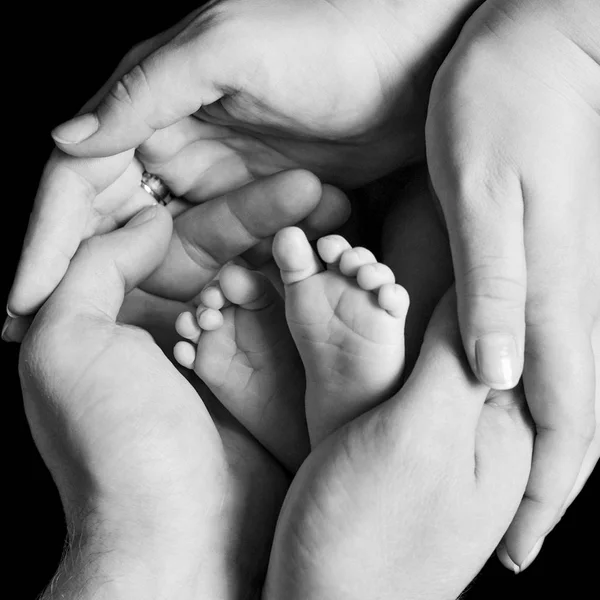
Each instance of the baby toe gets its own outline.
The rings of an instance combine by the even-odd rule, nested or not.
[[[223,269],[220,276],[221,288],[226,299],[230,302],[238,305],[246,309],[255,310],[263,308],[269,304],[271,295],[272,287],[267,278],[258,271],[251,270],[236,264],[232,264]]]
[[[337,235],[329,235],[319,239],[317,242],[317,250],[320,257],[323,261],[329,265],[336,265],[345,251],[351,249],[351,246],[347,240],[341,236]]]
[[[403,287],[398,284],[392,283],[386,283],[379,289],[378,296],[378,300],[380,307],[387,311],[392,316],[398,318],[405,318],[409,305],[409,297],[407,291]]]
[[[363,247],[356,247],[347,250],[341,255],[339,266],[341,272],[348,277],[354,277],[363,265],[377,262],[377,259],[371,251]]]
[[[177,318],[175,324],[175,328],[178,334],[194,343],[197,343],[201,333],[201,330],[194,315],[191,312],[187,311],[181,313]]]
[[[220,328],[223,324],[223,317],[220,311],[210,308],[205,307],[201,305],[197,308],[196,317],[199,326],[202,330],[211,331]]]
[[[194,365],[196,357],[196,351],[194,346],[188,342],[179,341],[175,346],[173,351],[175,360],[182,366],[189,369],[192,369]]]
[[[213,281],[202,290],[199,296],[199,300],[205,307],[217,310],[221,310],[225,305],[226,299],[218,281]]]
[[[372,263],[361,266],[358,271],[356,276],[358,285],[363,289],[369,291],[375,290],[386,284],[395,283],[395,277],[392,271],[387,265],[380,263]]]
[[[274,238],[273,247],[273,254],[276,262],[280,270],[283,283],[287,285],[293,284],[306,279],[322,271],[320,263],[303,231],[296,227],[288,227],[278,232]]]

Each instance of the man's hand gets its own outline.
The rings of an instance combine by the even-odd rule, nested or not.
[[[59,287],[38,313],[21,349],[20,370],[26,409],[34,439],[57,484],[66,513],[70,539],[68,555],[44,598],[144,598],[246,598],[250,590],[258,593],[265,573],[275,522],[289,480],[281,468],[209,395],[199,395],[144,330],[115,322],[125,294],[150,274],[162,260],[169,243],[172,220],[165,209],[157,207],[144,210],[122,230],[93,238],[80,247]],[[138,315],[138,321],[152,320],[154,328],[173,331],[173,320],[183,306],[170,302],[162,314]]]
[[[289,169],[308,169],[326,182],[353,187],[423,156],[426,103],[433,76],[469,13],[481,0],[431,0],[406,3],[393,0],[376,0],[367,4],[358,0],[292,0],[244,1],[212,1],[170,29],[133,49],[103,89],[87,104],[82,115],[53,131],[58,149],[45,169],[8,307],[13,314],[24,315],[34,313],[59,282],[81,240],[124,222],[152,200],[138,187],[142,167],[162,177],[176,195],[195,203],[216,197],[265,176]],[[322,191],[324,205],[335,204],[340,193],[325,185]],[[304,176],[303,186],[316,186]]]
[[[480,379],[498,390],[516,386],[524,366],[525,395],[537,429],[531,476],[524,499],[505,540],[511,568],[519,571],[533,560],[543,540],[580,488],[582,474],[588,474],[599,454],[589,446],[595,436],[594,391],[594,362],[590,335],[600,315],[600,4],[596,0],[489,0],[471,18],[434,81],[427,124],[427,151],[431,180],[441,204],[450,238],[456,278],[462,338],[471,366]]]
[[[509,524],[521,498],[529,473],[532,444],[532,433],[521,392],[511,391],[488,395],[489,389],[475,381],[461,351],[452,290],[438,309],[427,332],[423,348],[409,380],[395,396],[332,434],[310,454],[292,482],[277,526],[264,599],[343,598],[347,600],[370,598],[412,598],[445,599],[458,597],[492,553]]]

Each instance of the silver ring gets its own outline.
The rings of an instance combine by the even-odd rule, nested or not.
[[[156,175],[150,173],[146,171],[143,171],[140,186],[159,203],[165,206],[173,199],[169,189],[162,179]]]

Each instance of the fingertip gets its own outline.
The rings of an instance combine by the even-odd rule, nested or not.
[[[333,231],[341,227],[348,219],[351,213],[351,206],[346,194],[333,186],[325,184],[321,189],[319,201],[316,207],[306,218],[304,224],[309,238],[314,238]]]
[[[501,333],[488,333],[475,341],[475,358],[476,374],[482,383],[495,390],[506,390],[514,388],[519,382],[523,367],[523,360],[519,352],[516,340],[513,335]]]
[[[311,172],[299,169],[294,169],[277,173],[266,179],[269,192],[276,200],[278,210],[295,218],[296,222],[306,218],[317,208],[321,199],[322,187],[320,180]]]
[[[97,117],[94,113],[86,113],[77,116],[55,127],[51,132],[51,136],[58,145],[68,153],[75,145],[89,139],[92,135],[98,131],[100,124]]]
[[[507,550],[505,542],[501,542],[496,550],[496,555],[501,564],[509,570],[515,574],[517,574],[522,570],[511,558]]]
[[[545,538],[541,537],[536,543],[520,566],[520,572],[521,572],[528,568],[534,561],[538,556],[540,552],[544,542]]]
[[[303,197],[314,199],[316,201],[320,200],[323,187],[318,177],[308,170],[300,169],[293,169],[281,173],[280,176],[284,181],[300,195]]]
[[[1,339],[8,343],[21,343],[30,327],[33,317],[19,316],[15,317],[7,316],[3,325],[1,333]]]

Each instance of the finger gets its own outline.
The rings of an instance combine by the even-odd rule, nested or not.
[[[96,108],[117,82],[137,64],[154,51],[166,43],[188,25],[204,8],[201,8],[191,13],[174,26],[157,35],[134,46],[124,57],[120,62],[115,70],[109,78],[92,98],[85,103],[78,114],[84,114]]]
[[[180,27],[176,27],[177,34],[157,49],[150,43],[151,51],[117,80],[93,111],[82,114],[56,128],[52,134],[57,145],[66,152],[80,156],[106,156],[139,146],[156,131],[194,113],[202,106],[216,101],[223,96],[225,87],[235,84],[234,75],[240,62],[247,54],[247,48],[240,57],[239,45],[227,43],[231,33],[209,8],[197,12]]]
[[[314,210],[296,226],[303,230],[309,240],[314,240],[341,227],[350,216],[350,203],[346,195],[340,190],[325,183],[322,187],[320,201]],[[270,237],[261,241],[255,246],[243,254],[243,258],[256,267],[262,266],[272,258],[272,242],[274,238]]]
[[[12,313],[26,315],[35,312],[59,283],[81,241],[96,232],[97,228],[103,226],[102,216],[92,210],[93,200],[118,179],[120,191],[139,188],[140,171],[132,162],[133,152],[128,152],[108,158],[93,160],[69,157],[56,150],[47,164],[41,179],[13,285],[8,300],[8,307]],[[142,207],[144,203],[149,204],[153,199],[142,193],[129,201],[126,194],[114,199],[120,216],[129,216]],[[107,210],[108,218],[112,222],[111,210]]]
[[[197,294],[216,274],[222,265],[256,245],[260,240],[271,237],[282,228],[299,222],[315,209],[321,198],[321,185],[317,178],[305,171],[287,171],[249,184],[222,197],[197,206],[178,216],[175,221],[174,235],[166,259],[143,285],[145,290],[165,297],[188,300]]]
[[[403,387],[406,392],[399,392],[393,401],[405,403],[405,397],[418,399],[412,408],[412,413],[422,415],[429,423],[428,428],[438,430],[444,439],[452,443],[455,438],[462,438],[463,433],[470,441],[470,447],[474,453],[474,435],[489,388],[477,381],[468,365],[461,342],[456,310],[457,301],[454,288],[451,288],[438,303],[426,331],[419,357],[411,374]],[[439,392],[431,389],[430,381],[443,381],[444,385],[440,387]]]
[[[194,117],[186,117],[175,123],[157,131],[137,149],[137,155],[149,171],[160,176],[170,188],[174,194],[196,203],[217,197],[248,183],[256,178],[250,169],[236,145],[231,143],[233,133],[230,129],[205,123]],[[271,172],[261,171],[262,177],[284,169],[284,165],[273,165]]]
[[[464,345],[471,368],[480,380],[493,389],[504,390],[516,386],[522,373],[524,345],[526,289],[526,269],[523,224],[523,202],[520,184],[516,178],[507,175],[502,182],[481,178],[478,184],[451,192],[445,187],[437,187],[448,230],[455,273],[460,327]]]
[[[60,322],[62,314],[69,319],[78,316],[92,317],[103,320],[116,320],[127,292],[136,286],[154,270],[162,259],[167,249],[173,221],[163,207],[156,205],[147,208],[130,220],[126,226],[116,231],[89,239],[83,244],[74,257],[66,274],[59,286],[44,307],[44,312],[49,311],[53,313],[54,323]]]
[[[527,568],[535,558],[545,537],[557,522],[576,483],[583,461],[594,438],[596,420],[594,400],[595,386],[594,357],[587,328],[575,322],[560,322],[558,316],[555,323],[539,328],[528,325],[527,358],[524,379],[527,401],[537,429],[531,473],[524,498],[505,537],[506,551],[519,570]]]
[[[594,404],[596,429],[594,437],[583,460],[581,468],[574,486],[569,495],[562,510],[563,515],[579,494],[595,467],[600,457],[600,384],[599,380],[600,374],[600,321],[597,321],[592,332],[592,349],[594,354],[595,372],[596,373],[595,384]]]

